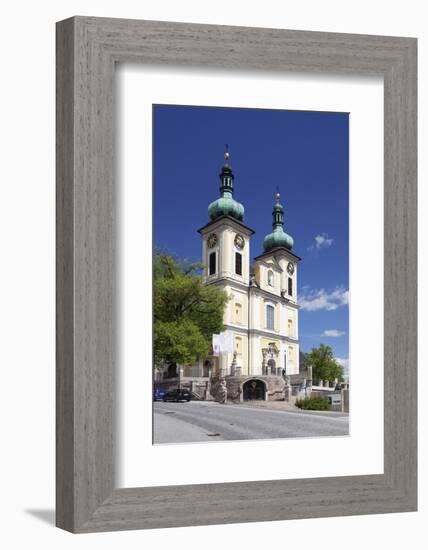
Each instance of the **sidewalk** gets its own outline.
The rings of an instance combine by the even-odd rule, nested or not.
[[[321,411],[313,410],[315,411],[301,409],[293,405],[286,401],[273,401],[255,400],[250,401],[245,401],[241,403],[228,403],[228,405],[239,407],[255,408],[271,410],[293,412],[299,414],[313,414],[331,416],[349,416],[349,413],[342,412],[336,411]]]

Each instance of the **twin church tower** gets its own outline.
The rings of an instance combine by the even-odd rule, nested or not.
[[[234,177],[228,151],[224,156],[225,161],[220,174],[220,197],[208,206],[209,222],[199,230],[202,240],[202,261],[204,268],[203,278],[206,285],[215,285],[226,291],[229,298],[224,313],[224,332],[215,338],[213,354],[200,361],[199,365],[187,369],[190,376],[207,376],[209,371],[214,375],[219,371],[224,375],[232,374],[238,376],[280,376],[299,373],[298,311],[297,292],[297,266],[300,258],[292,252],[293,238],[284,231],[284,211],[280,201],[280,194],[276,193],[276,201],[273,207],[273,230],[264,238],[264,251],[252,261],[250,251],[251,237],[255,232],[244,223],[244,206],[234,199]]]

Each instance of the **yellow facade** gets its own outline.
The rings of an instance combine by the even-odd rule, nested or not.
[[[276,303],[275,306],[275,321],[274,330],[277,332],[281,332],[280,319],[280,311],[281,305],[278,303]]]
[[[262,298],[260,301],[259,299],[260,307],[260,312],[259,319],[260,323],[259,324],[259,328],[264,329],[266,326],[266,307],[265,302]]]
[[[266,253],[256,259],[251,267],[252,281],[250,277],[250,239],[252,232],[245,226],[228,217],[224,217],[209,224],[201,230],[203,250],[202,255],[204,266],[204,284],[213,284],[226,291],[229,298],[224,313],[224,331],[221,335],[222,339],[222,347],[218,359],[218,368],[228,373],[232,366],[234,352],[236,352],[236,361],[241,374],[262,375],[263,355],[274,343],[275,353],[275,365],[277,369],[283,369],[291,375],[299,372],[298,314],[297,295],[297,268],[298,258],[284,249]],[[209,273],[209,254],[216,252],[215,273]],[[267,306],[273,307],[273,328],[268,327]],[[237,274],[236,254],[241,254],[242,272]],[[292,281],[293,294],[288,294],[289,279]]]
[[[241,367],[241,374],[248,374],[248,339],[246,335],[235,333],[234,336],[234,351],[236,351],[237,357],[237,364],[240,369]]]

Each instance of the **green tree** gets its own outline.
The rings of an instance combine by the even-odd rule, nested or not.
[[[156,321],[155,326],[154,351],[155,365],[162,365],[164,362],[168,364],[180,364],[185,365],[193,362],[197,358],[207,353],[207,342],[196,325],[190,320],[184,319],[178,322],[170,322]]]
[[[319,348],[313,347],[307,358],[307,364],[312,366],[312,375],[314,380],[328,380],[331,382],[337,378],[340,383],[345,379],[343,378],[344,371],[343,367],[337,363],[336,359],[334,358],[332,348],[324,344],[320,344]]]
[[[201,273],[201,264],[189,262],[185,260],[181,262],[175,257],[165,252],[156,249],[154,263],[154,301],[153,305],[154,325],[154,359],[156,368],[166,363],[171,364],[191,364],[208,353],[211,347],[212,334],[223,331],[223,315],[224,307],[227,301],[227,294],[215,286],[205,286],[202,281]]]

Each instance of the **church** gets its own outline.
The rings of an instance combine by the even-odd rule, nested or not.
[[[284,231],[284,209],[280,201],[280,193],[276,193],[272,214],[272,231],[265,236],[261,253],[253,259],[251,253],[251,239],[254,232],[244,221],[245,209],[234,197],[234,174],[230,165],[230,154],[226,151],[220,175],[220,196],[208,206],[208,223],[198,230],[202,241],[203,282],[207,285],[215,285],[226,291],[229,298],[224,313],[224,332],[213,336],[213,348],[211,354],[192,367],[186,367],[184,375],[190,377],[210,377],[260,380],[267,398],[268,389],[276,386],[266,382],[276,379],[282,393],[286,376],[299,374],[299,353],[297,280],[299,257],[292,252],[293,238]]]

